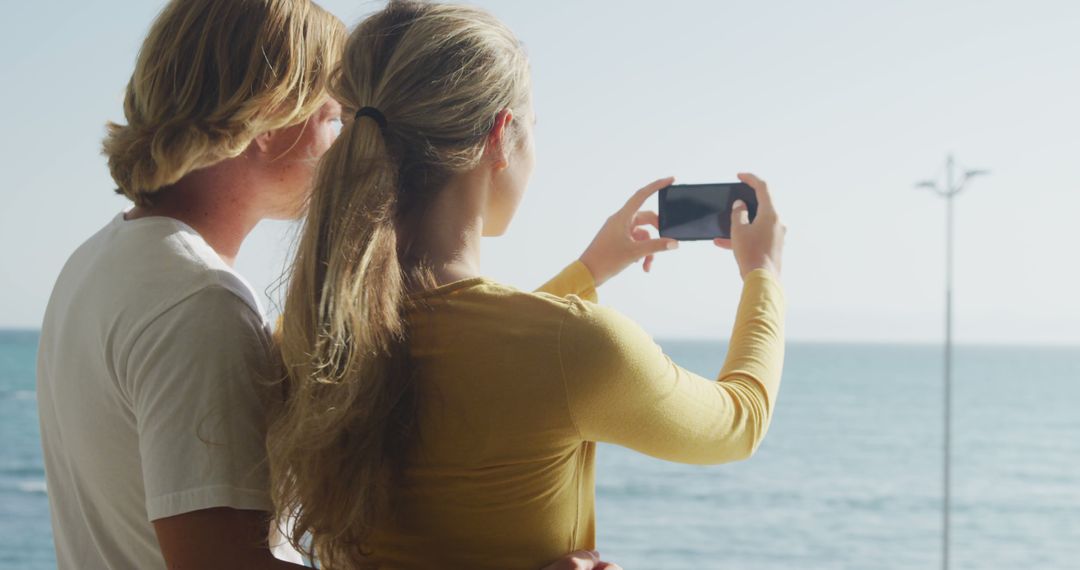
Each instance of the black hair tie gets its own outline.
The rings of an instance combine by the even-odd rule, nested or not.
[[[363,117],[371,117],[378,124],[381,129],[385,129],[387,126],[387,122],[385,117],[378,109],[368,106],[360,108],[356,113],[354,119],[356,121]]]

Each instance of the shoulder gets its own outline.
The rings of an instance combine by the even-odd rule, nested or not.
[[[240,301],[255,313],[261,316],[263,312],[254,289],[239,273],[225,263],[209,245],[199,237],[188,232],[178,232],[167,237],[168,248],[173,254],[172,261],[177,264],[178,276],[187,290],[188,294],[202,298],[217,298],[227,292]]]
[[[195,357],[201,361],[246,361],[256,363],[267,358],[272,350],[272,339],[269,327],[264,318],[241,297],[228,287],[211,284],[196,290],[156,315],[137,333],[129,350],[128,362],[163,361],[188,362]]]
[[[137,309],[143,312],[140,319],[128,321],[133,333],[132,340],[150,333],[168,334],[172,331],[206,331],[201,340],[192,338],[187,340],[194,344],[216,341],[233,345],[269,334],[269,326],[254,290],[242,276],[224,262],[212,248],[196,233],[183,225],[161,222],[134,230],[117,250],[127,265],[125,284],[121,288],[128,300],[117,299],[123,308]],[[135,243],[139,237],[144,241],[140,244]]]
[[[573,295],[562,297],[543,292],[529,292],[489,278],[479,278],[465,285],[444,290],[434,295],[421,295],[413,297],[410,305],[411,309],[421,311],[442,307],[463,310],[467,310],[470,314],[485,315],[504,319],[523,320],[539,319],[552,321],[558,323],[572,302],[586,302]]]
[[[588,301],[572,295],[563,299],[565,308],[565,314],[563,319],[562,328],[574,334],[605,338],[615,343],[629,332],[643,332],[638,324],[628,316],[613,308]]]
[[[560,355],[566,365],[582,372],[594,371],[610,373],[653,360],[663,351],[653,338],[634,320],[616,309],[582,300],[575,297],[567,297],[566,310],[559,329],[559,341]]]
[[[641,329],[632,319],[615,309],[591,301],[574,294],[561,296],[545,292],[534,292],[524,291],[512,286],[488,280],[481,286],[474,289],[473,294],[480,295],[498,311],[505,311],[507,315],[529,315],[549,317],[556,321],[560,329],[576,334],[607,337],[613,339],[624,337],[627,332],[637,332]]]
[[[238,289],[235,283],[224,280],[212,280],[191,289],[182,297],[156,315],[158,319],[174,320],[178,319],[200,321],[213,325],[216,330],[225,329],[250,328],[263,329],[268,327],[266,320],[248,295]]]
[[[625,327],[627,323],[633,322],[617,311],[573,293],[560,295],[542,291],[524,291],[510,286],[498,285],[496,290],[502,301],[499,305],[504,307],[508,314],[523,315],[554,326],[560,336],[585,333],[604,335]]]
[[[271,371],[273,344],[271,332],[261,316],[232,291],[225,287],[209,285],[194,292],[164,311],[158,314],[136,333],[119,362],[118,372],[122,387],[130,395],[150,395],[176,389],[192,397],[202,397],[196,393],[228,389],[249,378],[260,378]]]
[[[408,310],[416,334],[423,336],[430,334],[446,336],[451,335],[476,334],[488,339],[495,338],[508,350],[518,342],[534,351],[545,345],[554,350],[564,322],[573,311],[575,316],[590,309],[585,306],[593,304],[574,295],[558,296],[546,293],[525,291],[491,279],[485,278],[454,290],[413,299]]]
[[[123,283],[120,287],[128,297],[123,303],[141,307],[145,316],[151,319],[165,313],[196,307],[203,304],[222,304],[234,299],[262,318],[263,312],[256,293],[247,281],[223,260],[205,240],[189,226],[178,221],[166,218],[143,218],[122,223],[109,240],[107,258],[102,260],[102,265],[114,268],[120,272]]]
[[[67,289],[73,299],[114,313],[123,309],[124,316],[134,317],[125,321],[128,325],[138,327],[138,323],[167,310],[198,291],[211,287],[218,287],[229,291],[258,313],[263,313],[257,296],[248,282],[226,263],[194,229],[180,221],[164,217],[150,217],[126,220],[121,213],[85,242],[73,253],[57,283]]]

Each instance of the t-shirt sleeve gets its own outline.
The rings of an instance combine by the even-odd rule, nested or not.
[[[575,260],[538,288],[535,292],[545,292],[560,297],[565,297],[569,295],[574,295],[594,303],[599,302],[594,277],[584,263],[579,260]]]
[[[151,521],[192,511],[216,507],[271,511],[265,450],[265,390],[270,352],[270,334],[261,316],[231,290],[214,285],[197,292],[160,315],[145,328],[133,344],[128,358],[127,385],[137,424],[147,514]]]
[[[700,464],[721,463],[750,457],[756,449],[767,431],[780,380],[783,358],[783,294],[778,282],[764,269],[747,275],[725,364],[714,382],[676,364],[639,325],[611,308],[572,300],[561,326],[558,345],[570,416],[582,440],[614,443],[669,461]]]

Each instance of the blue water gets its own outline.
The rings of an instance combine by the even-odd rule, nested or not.
[[[933,346],[798,344],[789,346],[783,386],[770,433],[756,455],[745,463],[704,467],[669,464],[611,446],[600,448],[597,478],[598,546],[604,555],[630,569],[724,568],[745,569],[926,569],[940,567],[941,521],[941,350]],[[954,427],[953,569],[1080,569],[1080,348],[966,347],[957,348]],[[34,570],[54,567],[33,389],[36,333],[0,331],[0,435],[7,444],[0,447],[0,568]],[[711,377],[722,363],[723,347],[711,342],[660,342],[679,364]]]
[[[55,568],[55,562],[41,454],[35,394],[35,374],[37,333],[27,332],[0,331],[0,440],[5,444],[0,446],[0,568],[35,570]]]

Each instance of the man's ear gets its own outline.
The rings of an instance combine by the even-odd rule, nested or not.
[[[260,154],[264,155],[270,152],[273,147],[274,139],[278,131],[272,130],[258,134],[253,140],[252,144],[254,148]]]
[[[508,108],[501,110],[497,115],[493,127],[489,133],[486,145],[485,152],[491,159],[496,170],[502,170],[509,166],[509,149],[506,143],[507,137],[510,133],[510,125],[514,118],[512,110]]]

